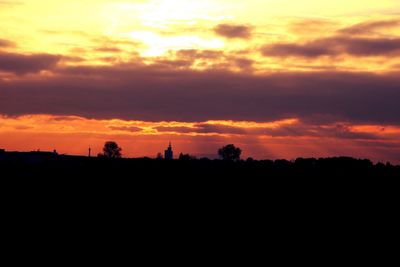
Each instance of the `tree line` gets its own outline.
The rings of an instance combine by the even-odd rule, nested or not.
[[[241,159],[242,150],[233,144],[228,144],[228,145],[221,147],[217,152],[219,156],[222,160],[233,161],[237,161]],[[115,159],[122,158],[122,149],[115,141],[109,141],[104,144],[103,152],[98,154],[98,157],[104,158]],[[179,160],[193,160],[197,158],[189,154],[185,154],[181,153],[179,156]],[[162,159],[162,154],[158,152],[157,159]]]

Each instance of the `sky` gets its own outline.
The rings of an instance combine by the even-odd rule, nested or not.
[[[172,142],[176,155],[181,152],[202,157],[216,158],[216,151],[223,145],[232,143],[243,149],[243,158],[269,159],[346,156],[400,164],[400,0],[339,0],[331,1],[309,0],[124,0],[0,0],[0,148],[13,151],[56,150],[61,154],[86,155],[90,146],[95,153],[100,152],[105,141],[114,140],[121,146],[125,157],[154,157]]]

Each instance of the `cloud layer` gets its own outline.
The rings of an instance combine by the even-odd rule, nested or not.
[[[299,57],[314,58],[322,56],[336,56],[345,54],[353,56],[377,56],[400,55],[400,38],[372,38],[360,37],[338,36],[333,36],[335,37],[323,38],[303,43],[277,43],[263,47],[262,52],[264,56],[271,57]]]
[[[35,73],[45,70],[53,69],[62,58],[59,56],[47,54],[37,54],[25,55],[13,53],[0,52],[0,71],[9,72],[14,73],[20,75],[20,74]]]
[[[46,79],[18,79],[11,82],[0,81],[1,94],[0,103],[0,113],[11,115],[36,114],[77,115],[92,118],[115,118],[151,121],[181,121],[236,120],[270,121],[285,118],[299,117],[311,120],[342,120],[360,122],[399,123],[400,109],[398,102],[400,98],[400,75],[396,73],[382,74],[334,72],[299,73],[274,73],[263,76],[233,73],[228,71],[212,71],[177,70],[163,66],[147,66],[138,64],[107,67],[69,67],[52,69],[57,75]],[[14,66],[13,70],[24,71],[41,69],[43,65],[32,64],[29,68],[25,67],[21,70]]]
[[[373,33],[378,30],[386,29],[390,29],[398,27],[400,27],[400,19],[390,19],[390,20],[368,21],[359,23],[349,27],[344,28],[339,30],[339,33],[350,34],[369,34]]]

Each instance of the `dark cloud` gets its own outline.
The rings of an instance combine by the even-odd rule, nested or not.
[[[396,54],[400,52],[400,38],[390,39],[385,39],[363,38],[354,38],[347,40],[346,47],[346,53],[353,55],[360,56],[374,56],[387,55]]]
[[[156,127],[155,129],[159,132],[174,132],[184,134],[213,134],[244,135],[249,136],[254,135],[256,136],[263,135],[275,137],[323,137],[343,139],[366,140],[375,140],[379,138],[375,135],[370,133],[360,132],[354,132],[349,125],[343,124],[332,124],[324,125],[308,124],[305,122],[299,122],[289,125],[283,125],[279,127],[242,127],[219,124],[200,123],[195,125],[193,128],[189,127]]]
[[[325,136],[330,136],[343,139],[359,139],[370,140],[379,139],[379,137],[372,133],[362,132],[356,132],[352,131],[350,127],[346,125],[340,124],[338,124],[333,127],[324,128],[325,132],[321,133],[327,135]]]
[[[228,38],[232,38],[230,39],[236,38],[247,39],[251,37],[252,33],[252,27],[247,25],[243,25],[225,24],[219,24],[214,28],[214,32],[219,35]]]
[[[262,50],[263,56],[276,57],[300,57],[313,58],[323,56],[336,56],[342,54],[347,54],[355,56],[384,56],[396,54],[396,55],[400,53],[400,38],[357,38],[338,36],[320,39],[301,44],[295,43],[279,43],[265,46]]]
[[[367,34],[372,33],[377,30],[384,29],[388,29],[400,26],[400,19],[391,19],[393,20],[388,20],[374,21],[364,22],[347,27],[339,30],[339,33],[350,34]]]
[[[16,45],[17,44],[13,42],[8,40],[2,39],[0,39],[0,48],[4,47],[6,48],[11,47],[15,47]]]
[[[302,122],[291,125],[286,125],[277,128],[261,129],[254,133],[269,135],[275,137],[327,137],[343,139],[370,140],[374,140],[379,138],[372,133],[358,132],[354,132],[351,127],[345,124],[339,124],[317,125],[313,123],[309,124],[305,122]]]
[[[194,61],[192,60],[180,60],[182,59],[175,60],[163,59],[159,59],[154,61],[154,64],[156,64],[167,67],[178,68],[187,68],[193,65]]]
[[[50,118],[48,118],[52,121],[74,121],[79,120],[83,121],[84,119],[85,118],[70,116],[53,116]]]
[[[36,114],[77,115],[90,118],[107,119],[117,118],[150,121],[193,121],[201,122],[209,120],[237,120],[268,121],[296,117],[312,120],[318,118],[324,122],[331,121],[343,121],[400,124],[400,106],[397,102],[400,98],[400,77],[399,73],[377,75],[370,73],[323,72],[307,73],[278,73],[264,76],[213,70],[202,71],[179,70],[157,66],[145,66],[139,64],[135,66],[123,65],[111,67],[74,67],[59,69],[55,76],[44,79],[27,78],[5,83],[0,80],[1,95],[0,100],[0,113],[8,115]]]
[[[314,43],[309,43],[302,45],[303,44],[284,43],[276,44],[264,47],[262,50],[263,55],[270,57],[286,57],[290,56],[301,57],[318,57],[320,56],[336,54],[334,50],[333,52],[330,47],[322,46],[318,44]]]
[[[76,56],[61,56],[63,57],[59,60],[62,62],[72,62],[76,63],[77,62],[82,62],[86,61],[86,59],[82,57]]]
[[[246,133],[245,129],[239,127],[226,125],[216,124],[201,123],[197,123],[192,127],[183,127],[179,126],[175,127],[168,127],[162,126],[160,127],[156,127],[156,130],[160,132],[169,132],[188,133],[209,134],[244,134]]]
[[[35,73],[39,72],[43,70],[48,70],[54,68],[61,59],[61,56],[52,55],[48,54],[41,54],[25,55],[13,53],[0,52],[0,71],[8,72],[18,74],[18,75],[30,73]]]
[[[244,70],[246,69],[250,69],[252,68],[254,63],[255,63],[252,59],[242,58],[237,58],[233,60],[236,66]]]

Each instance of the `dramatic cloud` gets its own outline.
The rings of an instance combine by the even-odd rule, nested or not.
[[[256,132],[256,134],[264,134],[276,137],[326,137],[342,139],[372,140],[378,139],[379,137],[373,133],[363,132],[357,132],[352,129],[349,125],[343,124],[334,124],[322,125],[308,124],[300,122],[292,125],[287,125],[282,127],[271,129],[262,129]]]
[[[251,37],[252,33],[252,27],[245,25],[241,25],[223,24],[219,24],[214,28],[214,32],[217,34],[230,39],[237,38],[247,39]]]
[[[310,120],[335,121],[339,120],[356,122],[399,123],[400,109],[398,102],[400,98],[400,79],[398,73],[377,75],[369,73],[323,72],[313,73],[279,73],[263,76],[217,71],[182,71],[152,66],[124,66],[110,67],[74,67],[61,69],[56,76],[46,79],[23,79],[10,82],[0,82],[1,93],[0,104],[0,113],[11,115],[34,114],[77,115],[92,118],[116,118],[149,121],[182,121],[233,120],[268,121],[286,118],[306,118]]]
[[[400,38],[357,38],[337,36],[335,37],[319,39],[302,44],[294,43],[279,43],[265,46],[262,50],[263,56],[274,57],[304,57],[311,58],[323,56],[336,56],[342,54],[346,54],[354,56],[380,56],[398,54],[400,53]]]
[[[9,72],[14,73],[19,75],[23,74],[40,72],[40,71],[54,68],[61,59],[61,56],[52,55],[46,54],[38,54],[26,55],[11,53],[0,52],[0,71]]]
[[[303,45],[301,44],[285,43],[281,43],[267,46],[262,49],[263,56],[274,57],[288,57],[292,56],[299,57],[318,57],[320,56],[336,54],[336,52],[332,51],[330,47],[323,46],[318,43],[311,42],[313,43],[308,43]]]
[[[197,123],[192,127],[170,127],[162,126],[155,128],[159,132],[170,132],[185,133],[208,134],[244,134],[246,133],[246,129],[239,127],[226,125],[216,124],[201,123]]]
[[[251,156],[262,158],[341,155],[347,154],[378,159],[395,158],[398,162],[400,149],[400,16],[395,14],[400,8],[399,0],[371,0],[321,1],[311,0],[261,1],[257,0],[201,1],[138,0],[134,1],[92,0],[42,0],[38,1],[0,0],[0,146],[10,150],[56,149],[68,153],[86,154],[89,146],[100,153],[105,140],[114,140],[124,147],[125,155],[154,156],[172,141],[176,153],[214,154],[223,144],[234,143]]]
[[[300,121],[295,121],[295,122],[285,125],[270,127],[272,126],[263,126],[262,124],[249,126],[244,125],[240,126],[236,126],[214,123],[200,123],[196,124],[192,127],[172,126],[163,126],[154,128],[161,133],[167,132],[169,133],[188,134],[210,134],[233,135],[256,136],[262,136],[262,135],[274,137],[311,137],[347,139],[364,140],[374,140],[379,139],[378,135],[370,132],[355,131],[350,125],[338,123],[323,125],[308,124]]]

